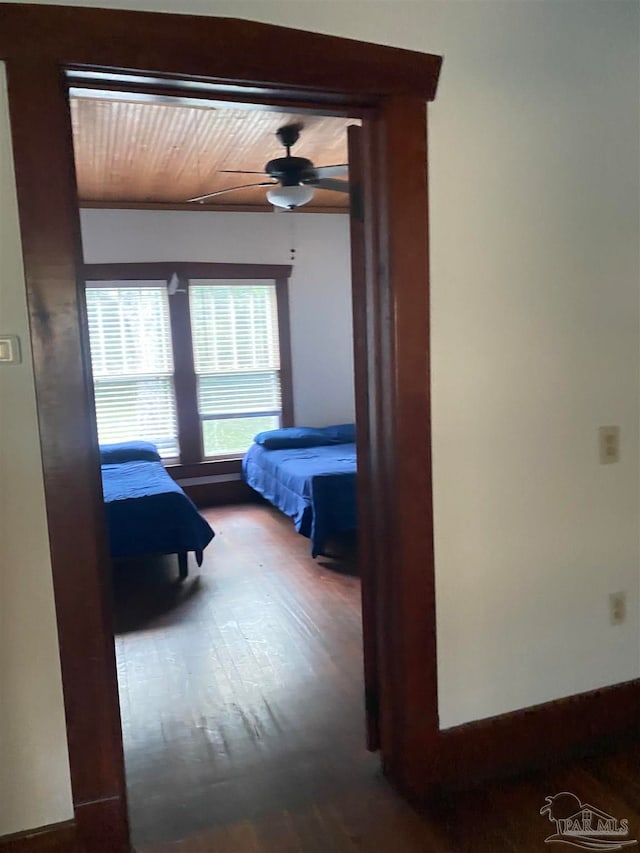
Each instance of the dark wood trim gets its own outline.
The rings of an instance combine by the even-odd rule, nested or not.
[[[369,382],[368,369],[370,357],[367,305],[372,305],[371,290],[375,283],[372,266],[367,263],[367,248],[375,231],[376,210],[370,189],[374,181],[371,164],[370,127],[348,127],[348,136],[350,195],[350,239],[355,401],[359,471],[357,479],[358,541],[358,564],[361,583],[365,695],[365,708],[368,749],[373,751],[380,747],[380,690],[378,652],[376,630],[376,592],[377,580],[376,559],[369,531],[375,528],[375,515],[373,507],[375,492],[371,471],[371,429],[369,413],[370,396],[367,389],[374,386]],[[369,181],[365,176],[368,171]]]
[[[239,474],[241,470],[241,458],[233,458],[235,459],[212,460],[200,462],[193,464],[168,464],[165,466],[169,474],[176,480],[187,478],[206,477],[231,474]]]
[[[78,202],[81,209],[130,210],[140,210],[144,211],[163,210],[197,212],[246,212],[273,213],[273,206],[265,204],[259,205],[233,205],[229,204],[221,205],[201,203],[175,202],[153,202],[113,201],[98,201],[82,199]]]
[[[196,204],[191,203],[161,202],[126,202],[81,200],[80,209],[133,210],[143,210],[147,211],[160,210],[198,212],[271,213],[275,212],[272,205]],[[348,215],[348,209],[343,207],[306,205],[296,210],[296,215],[303,213],[339,214]]]
[[[396,572],[403,573],[403,567],[396,564],[397,555],[394,551],[393,524],[397,523],[390,438],[394,415],[392,306],[393,300],[389,250],[389,226],[386,203],[389,184],[386,169],[386,151],[384,139],[385,121],[382,116],[363,124],[363,189],[366,280],[365,292],[366,344],[366,365],[360,368],[366,377],[367,417],[369,440],[366,458],[369,464],[368,476],[372,488],[368,509],[373,529],[387,531],[370,544],[373,607],[378,691],[378,732],[384,769],[389,777],[398,784],[397,729],[400,719],[394,694],[394,675],[398,650],[393,644],[401,639],[392,635],[391,603],[399,590]]]
[[[256,84],[258,97],[274,94],[280,89],[296,91],[310,102],[315,100],[311,93],[331,93],[373,98],[410,92],[426,100],[434,99],[442,58],[433,55],[238,19],[57,6],[34,7],[28,4],[10,4],[0,7],[0,57],[11,59],[33,55],[33,45],[38,44],[38,56],[66,66],[88,67],[151,73],[165,79],[175,77],[239,85]]]
[[[254,502],[259,496],[241,478],[241,470],[242,462],[240,458],[225,460],[209,461],[191,465],[167,465],[167,470],[172,477],[181,484],[182,488],[198,507],[209,507],[219,505]]]
[[[78,76],[78,70],[67,71],[67,79],[73,97],[121,101],[126,102],[175,104],[188,106],[233,109],[246,109],[281,112],[295,106],[296,113],[313,115],[318,113],[318,94],[313,97],[317,99],[306,103],[300,99],[300,93],[257,94],[253,88],[244,92],[236,86],[227,91],[224,86],[201,85],[195,90],[191,81],[188,97],[176,81],[150,81],[138,76],[134,82],[126,82],[114,75],[95,72],[89,77]],[[361,103],[350,97],[340,105],[336,100],[323,100],[322,114],[326,116],[347,117],[371,117],[376,110],[366,98]],[[326,96],[334,99],[335,95]]]
[[[283,276],[275,279],[276,290],[279,342],[282,418],[282,426],[291,426],[295,423],[294,412],[293,377],[291,345],[290,316],[288,286],[288,277]]]
[[[378,587],[379,621],[378,646],[381,676],[388,686],[386,707],[383,698],[381,737],[390,742],[384,758],[389,776],[407,796],[413,797],[433,780],[435,752],[439,735],[436,656],[435,597],[430,415],[428,202],[426,105],[422,99],[407,96],[386,98],[374,143],[378,150],[374,160],[384,177],[376,184],[381,231],[379,237],[386,277],[381,276],[375,344],[372,348],[379,360],[376,409],[370,414],[375,424],[375,444],[382,468],[375,479],[378,515],[388,529],[379,558],[387,562]],[[416,229],[416,223],[424,223],[424,228]]]
[[[537,769],[543,769],[571,758],[615,745],[627,736],[636,737],[640,730],[640,679],[623,683],[441,731],[438,753],[437,780],[440,787],[458,788],[474,786],[487,780]]]
[[[150,75],[135,69],[129,69],[124,73],[114,69],[76,67],[72,64],[66,66],[66,76],[70,90],[95,86],[104,95],[109,92],[126,93],[129,97],[137,90],[150,98],[160,95],[166,98],[180,99],[183,103],[202,106],[222,104],[226,107],[249,108],[265,111],[272,105],[275,111],[298,109],[304,114],[320,114],[330,116],[366,117],[375,114],[379,99],[373,92],[360,96],[353,92],[319,91],[310,92],[307,99],[297,87],[249,81],[249,85],[217,78],[199,79],[177,75]]]
[[[50,825],[31,830],[0,837],[0,853],[78,853],[76,824],[74,820]]]
[[[57,63],[24,57],[7,62],[9,101],[23,254],[31,335],[57,621],[74,806],[110,797],[113,819],[122,834],[128,834],[124,769],[110,603],[110,575],[93,401],[87,382],[88,358],[78,317],[82,316],[82,280],[75,277],[83,269],[71,137],[71,121],[64,83]],[[79,824],[80,844],[84,843],[83,828]],[[33,131],[46,126],[46,135]]]
[[[178,291],[168,298],[170,316],[174,366],[174,383],[180,454],[180,462],[186,465],[200,462],[203,458],[203,439],[200,419],[198,411],[198,401],[197,380],[194,363],[188,287],[188,281],[180,276]]]
[[[143,262],[88,264],[83,264],[83,276],[85,281],[152,280],[169,280],[175,272],[184,282],[196,279],[263,280],[289,279],[292,269],[292,265],[277,265],[238,263],[225,263],[190,261],[172,261],[170,262]]]
[[[108,584],[108,562],[92,396],[87,386],[90,364],[80,325],[85,268],[82,263],[70,120],[63,69],[70,66],[151,73],[166,84],[171,78],[188,95],[190,86],[255,87],[261,95],[289,96],[305,104],[368,104],[381,110],[365,120],[370,157],[376,168],[375,188],[365,171],[365,195],[372,197],[373,225],[364,230],[371,273],[366,310],[369,355],[366,370],[369,411],[371,482],[377,523],[370,532],[381,582],[376,602],[377,638],[385,641],[380,660],[381,751],[389,776],[408,794],[431,778],[434,755],[427,750],[437,736],[433,583],[430,483],[428,368],[428,279],[425,229],[427,218],[424,101],[434,96],[441,58],[243,21],[80,8],[0,4],[0,54],[6,61],[27,294],[30,316],[73,793],[80,845],[87,852],[125,853],[129,849],[123,760]]]
[[[103,797],[91,802],[75,803],[75,814],[81,853],[126,853],[132,853],[132,849],[130,844],[128,823],[122,819],[122,804],[120,797]]]
[[[206,483],[182,483],[181,487],[197,506],[201,508],[234,504],[254,502],[261,499],[241,478],[222,482]]]

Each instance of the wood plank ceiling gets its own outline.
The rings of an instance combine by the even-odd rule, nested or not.
[[[78,190],[80,202],[105,206],[157,206],[180,206],[190,198],[234,186],[267,180],[268,176],[223,174],[220,170],[230,169],[262,171],[268,160],[285,154],[274,133],[283,125],[299,121],[305,128],[291,154],[309,158],[316,166],[347,163],[347,126],[358,122],[352,119],[248,109],[131,101],[83,97],[71,97],[71,109]],[[255,187],[218,196],[207,203],[207,209],[273,209],[266,203],[266,187]],[[308,209],[330,212],[347,210],[349,195],[317,189]],[[201,209],[201,205],[193,204],[193,209]]]

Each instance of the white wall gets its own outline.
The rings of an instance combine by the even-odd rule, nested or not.
[[[433,366],[434,445],[440,720],[445,727],[639,677],[639,577],[639,255],[640,149],[639,4],[622,2],[480,3],[439,6],[428,43],[436,36],[446,57],[442,85],[432,124]],[[621,426],[622,456],[619,465],[598,465],[597,427],[609,424]],[[630,614],[622,627],[609,625],[608,595],[619,590],[627,591]]]
[[[73,816],[51,574],[51,569],[27,315],[8,120],[4,64],[0,62],[0,334],[17,334],[21,338],[23,358],[21,365],[0,367],[0,574],[0,835],[68,819]]]
[[[348,0],[296,3],[285,0],[123,0],[119,3],[99,0],[92,4],[239,16],[445,54],[442,82],[431,116],[434,445],[440,714],[443,727],[639,676],[638,613],[639,501],[638,497],[639,345],[638,4],[633,0],[545,0],[530,1]],[[622,462],[606,467],[597,466],[596,428],[605,423],[622,427]],[[627,590],[630,614],[622,627],[608,625],[607,595],[616,590]]]
[[[354,421],[353,348],[348,216],[304,213],[220,213],[201,211],[147,211],[86,209],[82,211],[83,248],[86,262],[123,262],[168,260],[289,264],[294,266],[289,288],[295,419],[297,424],[322,425]],[[290,262],[290,248],[296,246],[295,262]]]

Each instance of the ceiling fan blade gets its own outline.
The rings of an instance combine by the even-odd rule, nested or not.
[[[264,170],[260,171],[242,170],[216,170],[220,173],[233,174],[248,174],[265,175]]]
[[[339,192],[345,193],[349,193],[350,189],[349,181],[332,179],[330,178],[319,178],[321,179],[305,181],[304,183],[315,188]]]
[[[319,178],[331,178],[348,177],[349,168],[347,163],[340,165],[316,166],[313,168]]]
[[[220,190],[204,195],[188,199],[187,202],[203,202],[210,198],[231,192],[238,190],[255,187],[272,186],[278,183],[271,181],[265,181],[267,182],[262,182],[237,186]]]

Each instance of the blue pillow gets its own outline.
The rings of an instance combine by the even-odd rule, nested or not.
[[[144,441],[132,441],[112,444],[103,444],[99,446],[101,464],[116,464],[131,461],[160,461],[160,456],[157,448],[153,443]]]
[[[306,427],[291,427],[261,432],[255,436],[254,442],[268,449],[280,449],[301,448],[334,444],[338,443],[321,429]]]
[[[356,427],[354,423],[348,423],[346,424],[341,424],[328,426],[323,428],[323,432],[332,439],[336,443],[354,443],[356,440]]]

